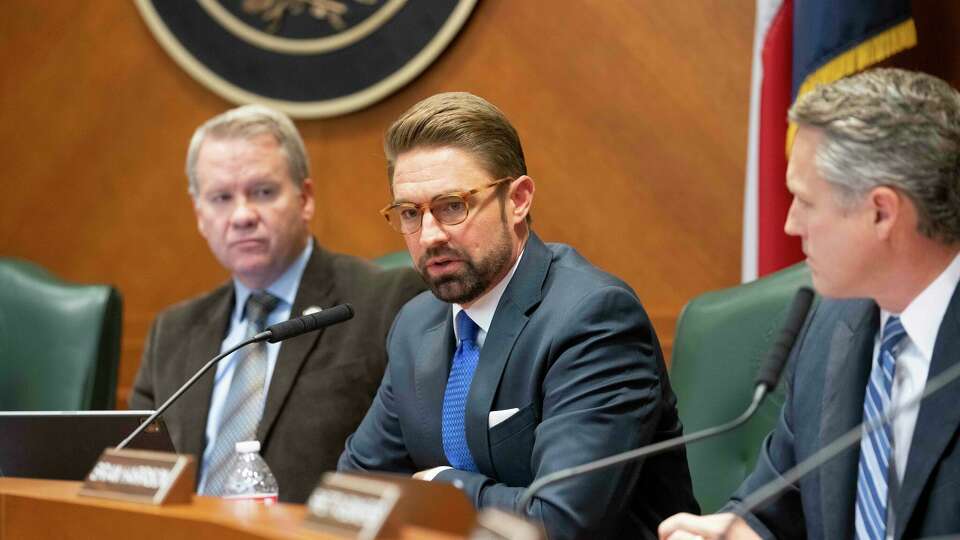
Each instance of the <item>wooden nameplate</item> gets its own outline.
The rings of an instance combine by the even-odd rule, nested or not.
[[[86,478],[78,494],[84,496],[119,500],[154,505],[185,503],[191,502],[196,474],[196,465],[193,456],[154,451],[106,448]]]

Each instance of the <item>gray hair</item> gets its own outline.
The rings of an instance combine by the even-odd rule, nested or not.
[[[186,163],[186,174],[188,178],[188,190],[192,197],[197,195],[199,183],[196,171],[196,165],[200,148],[207,137],[218,139],[249,139],[262,134],[269,134],[274,137],[285,155],[290,176],[296,186],[301,188],[304,180],[309,177],[309,165],[304,143],[297,129],[289,117],[282,113],[261,105],[245,105],[225,112],[207,121],[194,132],[189,145]]]
[[[801,126],[809,126],[822,130],[824,138],[817,150],[815,159],[819,171],[834,188],[841,204],[850,207],[875,187],[888,186],[906,195],[918,210],[918,231],[928,237],[946,243],[960,242],[960,94],[947,83],[930,75],[898,69],[875,69],[819,87],[798,99],[789,112],[789,119]]]

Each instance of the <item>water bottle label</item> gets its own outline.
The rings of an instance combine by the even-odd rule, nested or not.
[[[268,505],[273,504],[278,502],[278,493],[249,493],[245,494],[227,495],[222,498],[229,500],[248,500]]]

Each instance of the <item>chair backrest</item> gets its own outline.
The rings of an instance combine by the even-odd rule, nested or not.
[[[728,289],[706,293],[693,299],[684,309],[678,321],[671,366],[671,383],[678,397],[678,407],[686,434],[731,420],[743,412],[752,398],[758,366],[765,358],[785,317],[787,308],[798,287],[810,284],[809,269],[801,263],[756,281]],[[783,403],[782,389],[778,388],[765,402],[749,422],[732,432],[687,446],[688,458],[695,494],[704,512],[713,512],[723,505],[753,468],[763,439],[774,426]]]
[[[12,258],[0,258],[0,410],[75,410],[112,409],[114,405],[120,349],[122,302],[118,291],[110,285],[78,285],[65,283],[35,264]]]
[[[406,250],[389,253],[374,259],[371,261],[384,269],[400,268],[405,267],[413,267],[413,262],[408,252]]]

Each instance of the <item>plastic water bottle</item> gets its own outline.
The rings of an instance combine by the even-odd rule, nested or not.
[[[235,444],[236,453],[233,458],[231,470],[226,483],[224,497],[228,499],[241,500],[239,499],[251,500],[271,504],[278,500],[278,484],[267,464],[260,455],[260,441],[242,441]]]

